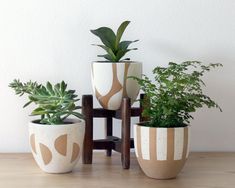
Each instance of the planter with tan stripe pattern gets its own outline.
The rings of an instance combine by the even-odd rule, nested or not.
[[[134,132],[135,152],[140,166],[146,175],[152,178],[161,179],[168,179],[175,178],[180,171],[183,167],[188,157],[189,151],[189,127],[169,128],[159,128],[142,126],[138,125],[134,125]]]
[[[74,167],[77,163],[80,157],[82,150],[85,128],[84,121],[80,120],[67,120],[71,123],[60,125],[46,125],[38,124],[33,122],[29,123],[29,133],[31,149],[34,158],[39,167],[44,171],[48,173],[62,173],[71,172]]]
[[[119,62],[115,63],[111,62],[93,62],[92,65],[92,83],[94,92],[99,102],[104,109],[115,110],[120,108],[123,97],[128,97],[131,99],[131,103],[133,104],[138,95],[140,89],[138,84],[136,80],[130,79],[125,79],[129,76],[133,76],[141,78],[142,70],[142,64],[139,62]]]

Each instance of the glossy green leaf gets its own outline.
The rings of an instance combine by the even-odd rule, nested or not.
[[[112,57],[108,54],[104,54],[106,55],[96,55],[99,57],[103,57],[107,60],[112,62],[116,60],[112,59]]]
[[[100,28],[99,28],[95,30],[91,30],[91,31],[94,35],[98,36],[105,46],[106,46],[112,49],[113,50],[115,50],[115,45],[116,37],[112,29],[111,29],[107,27],[102,27]]]
[[[116,60],[116,56],[113,52],[112,49],[106,46],[102,45],[95,45],[98,46],[105,50],[109,55],[110,58],[111,56],[110,61],[115,61]]]
[[[129,25],[130,21],[124,21],[119,27],[117,31],[115,45],[115,49],[117,50],[122,36],[127,26]]]
[[[126,50],[129,46],[131,44],[139,41],[140,40],[135,40],[133,41],[123,41],[119,43],[119,49]]]

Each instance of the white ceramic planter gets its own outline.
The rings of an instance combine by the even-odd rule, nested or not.
[[[71,172],[74,167],[78,161],[82,152],[85,129],[84,121],[80,120],[68,120],[73,123],[58,125],[46,125],[38,124],[33,122],[29,123],[29,133],[31,149],[34,158],[40,168],[44,171],[48,173],[62,173]]]
[[[99,102],[103,108],[111,110],[116,110],[120,108],[123,97],[128,97],[131,99],[131,103],[133,104],[139,93],[140,88],[136,80],[130,79],[125,79],[129,76],[135,76],[141,78],[142,70],[142,63],[138,62],[120,62],[116,63],[108,62],[93,62],[92,65],[92,80],[93,90]]]
[[[135,153],[141,168],[147,176],[157,179],[168,179],[175,178],[180,171],[183,167],[188,157],[189,151],[189,127],[171,128],[158,128],[135,125],[134,128],[134,133]]]

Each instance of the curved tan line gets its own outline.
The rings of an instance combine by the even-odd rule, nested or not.
[[[113,76],[113,80],[111,90],[104,96],[103,96],[98,92],[96,88],[95,89],[95,93],[97,98],[101,104],[104,108],[108,108],[108,103],[111,97],[117,93],[122,89],[122,86],[119,81],[117,75],[117,66],[116,64],[112,64]]]
[[[37,154],[36,150],[35,141],[35,134],[32,134],[30,137],[30,143],[32,151],[36,154]]]
[[[77,143],[73,143],[73,148],[72,152],[71,163],[74,162],[77,158],[79,154],[80,150],[80,148],[78,144]]]
[[[54,146],[57,152],[64,156],[66,156],[67,150],[67,134],[63,135],[62,135],[58,137],[55,141]]]
[[[49,164],[51,162],[52,158],[52,153],[49,148],[45,145],[41,143],[39,143],[41,154],[43,160],[45,165]]]
[[[130,65],[130,63],[125,63],[124,77],[123,92],[123,97],[128,97],[126,87],[127,80],[127,76]]]

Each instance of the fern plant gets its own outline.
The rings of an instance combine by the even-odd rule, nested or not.
[[[196,111],[198,108],[202,108],[204,105],[210,108],[215,107],[222,111],[218,104],[215,102],[208,96],[203,93],[202,88],[205,84],[201,78],[205,73],[216,67],[223,66],[220,64],[214,64],[204,65],[200,62],[196,61],[189,61],[178,64],[171,62],[169,63],[168,67],[156,67],[153,71],[155,82],[151,81],[146,75],[143,75],[143,78],[130,77],[138,81],[139,85],[146,95],[145,99],[141,101],[144,107],[143,113],[142,115],[150,121],[144,123],[145,126],[156,127],[181,127],[186,126],[190,123],[190,119],[193,119],[191,113]]]
[[[98,57],[102,57],[109,61],[113,62],[117,62],[125,60],[130,60],[130,58],[126,58],[121,60],[126,53],[132,50],[137,50],[137,48],[128,48],[130,44],[131,44],[138,41],[139,40],[129,41],[131,40],[125,41],[121,41],[122,36],[127,26],[129,25],[130,21],[124,21],[119,27],[115,35],[114,31],[110,28],[106,27],[101,27],[95,30],[91,30],[92,33],[98,37],[99,37],[103,44],[104,45],[96,44],[92,44],[99,47],[100,47],[106,51],[106,54],[102,55],[98,55]]]
[[[74,90],[67,90],[67,84],[63,81],[54,85],[53,87],[49,81],[45,86],[36,82],[28,81],[30,82],[23,83],[19,80],[15,80],[8,86],[15,90],[15,94],[21,96],[27,93],[29,101],[23,106],[25,107],[34,102],[37,106],[31,113],[32,116],[40,116],[40,123],[43,124],[53,125],[58,124],[64,124],[67,117],[73,115],[79,118],[83,118],[82,114],[76,111],[81,107],[74,104],[79,100],[76,95]]]

